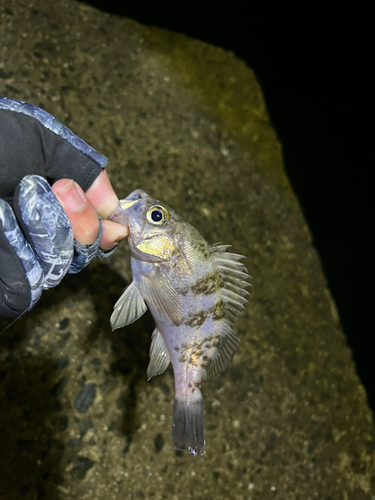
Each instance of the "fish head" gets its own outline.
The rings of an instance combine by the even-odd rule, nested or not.
[[[134,191],[127,197],[119,202],[119,206],[110,217],[110,220],[117,222],[129,227],[129,248],[134,257],[150,262],[159,262],[171,259],[179,253],[177,239],[178,227],[184,220],[174,212],[170,207],[148,195],[145,191],[139,189]]]

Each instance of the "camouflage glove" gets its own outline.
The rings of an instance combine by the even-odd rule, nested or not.
[[[96,256],[100,257],[111,253],[104,254],[99,248],[102,232],[101,223],[98,236],[93,244],[84,246],[74,240],[71,226],[68,218],[49,185],[61,178],[72,178],[86,191],[104,168],[107,160],[49,114],[39,108],[16,100],[0,97],[0,317],[15,317],[32,308],[40,297],[43,289],[47,289],[58,285],[66,273],[76,273],[82,269]]]

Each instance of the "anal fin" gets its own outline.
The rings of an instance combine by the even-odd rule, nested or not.
[[[170,362],[170,358],[167,350],[165,346],[164,341],[159,331],[155,328],[152,335],[152,340],[150,350],[150,362],[147,371],[147,379],[149,380],[153,377],[157,375],[162,374],[167,368]]]

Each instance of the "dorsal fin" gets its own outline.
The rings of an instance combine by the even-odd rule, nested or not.
[[[237,254],[226,252],[229,245],[216,244],[212,247],[214,261],[223,283],[222,290],[222,299],[224,304],[225,314],[225,319],[232,325],[244,308],[244,304],[248,301],[244,298],[250,293],[244,289],[250,285],[247,281],[250,277],[245,266],[241,261],[245,256]]]
[[[202,381],[206,381],[212,378],[225,369],[240,345],[240,340],[233,331],[228,323],[223,322],[223,327],[218,345],[215,351],[202,375]]]
[[[230,245],[224,245],[220,243],[211,246],[216,267],[222,279],[221,299],[224,305],[224,316],[221,322],[221,329],[219,342],[202,376],[202,381],[205,381],[213,377],[225,368],[238,348],[240,341],[232,329],[233,325],[244,308],[244,305],[247,301],[245,297],[249,294],[245,288],[250,285],[247,281],[250,277],[244,264],[240,260],[246,257],[242,255],[226,252]]]

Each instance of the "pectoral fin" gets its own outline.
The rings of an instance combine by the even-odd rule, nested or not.
[[[143,277],[141,284],[142,295],[143,295],[150,306],[155,308],[158,312],[160,314],[167,318],[170,318],[177,327],[182,323],[182,316],[180,298],[177,292],[170,283],[163,275],[159,269],[156,269],[153,275],[149,277]]]
[[[133,323],[143,315],[147,309],[146,304],[139,290],[134,281],[133,281],[125,290],[115,305],[110,319],[112,330],[114,330]]]
[[[152,340],[150,350],[150,362],[147,371],[147,380],[151,379],[153,376],[161,374],[166,370],[170,362],[170,358],[164,343],[164,341],[159,331],[155,328],[152,335]]]

